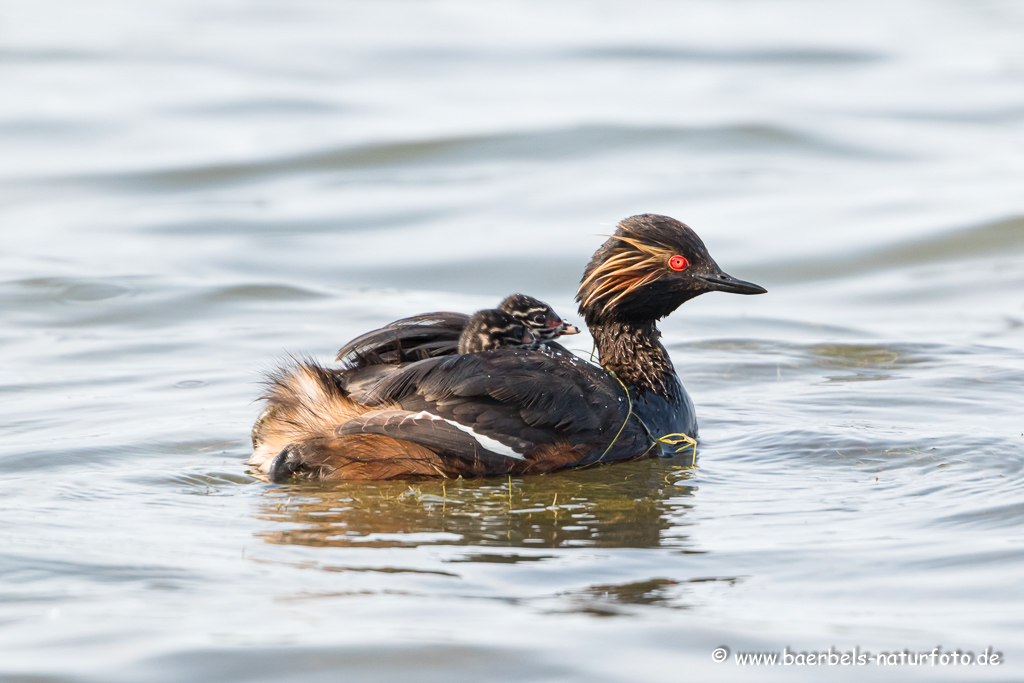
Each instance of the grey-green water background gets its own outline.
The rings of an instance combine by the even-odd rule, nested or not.
[[[419,2],[4,0],[0,19],[0,679],[42,681],[357,681],[1022,680],[1024,673],[1024,5],[999,0],[592,2]],[[527,479],[274,488],[247,475],[244,464],[261,374],[291,352],[328,360],[343,341],[396,318],[433,309],[478,310],[517,290],[543,297],[576,323],[572,294],[586,260],[618,220],[638,212],[668,213],[694,226],[725,271],[767,286],[768,296],[704,295],[663,322],[668,349],[698,408],[703,438],[696,470],[686,456]],[[711,661],[715,646],[744,651],[999,650],[1007,662],[999,667],[747,667]]]

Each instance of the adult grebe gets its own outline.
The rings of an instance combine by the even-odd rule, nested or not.
[[[560,349],[501,348],[475,353],[432,357],[412,363],[363,365],[340,371],[302,360],[278,370],[268,381],[267,406],[253,430],[254,453],[249,462],[278,483],[296,477],[312,480],[372,479],[474,476],[547,472],[566,467],[633,458],[661,450],[665,436],[698,434],[694,408],[661,343],[655,322],[689,300],[710,290],[759,295],[765,288],[730,277],[719,268],[696,233],[683,223],[665,216],[646,214],[624,219],[587,265],[575,299],[597,345],[601,368]]]

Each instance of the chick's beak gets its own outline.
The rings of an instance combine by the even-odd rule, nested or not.
[[[577,327],[562,320],[562,324],[559,329],[559,335],[572,335],[580,333],[580,329]]]
[[[709,285],[712,290],[733,293],[749,295],[762,294],[768,292],[765,288],[750,282],[740,280],[719,270],[713,273],[694,273],[694,277]]]
[[[524,330],[522,341],[523,344],[526,345],[534,343],[535,338],[528,330]]]

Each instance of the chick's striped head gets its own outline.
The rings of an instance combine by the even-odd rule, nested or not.
[[[498,309],[485,309],[474,314],[467,322],[458,342],[458,354],[476,353],[504,348],[522,347],[533,344],[536,340],[525,324],[506,312]]]
[[[533,297],[519,293],[507,297],[499,304],[498,308],[508,313],[525,324],[541,344],[563,335],[578,334],[580,329],[560,318],[550,305]]]

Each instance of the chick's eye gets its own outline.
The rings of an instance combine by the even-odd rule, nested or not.
[[[688,267],[689,263],[686,258],[680,255],[674,255],[669,259],[668,263],[670,268],[677,271],[681,271]]]

